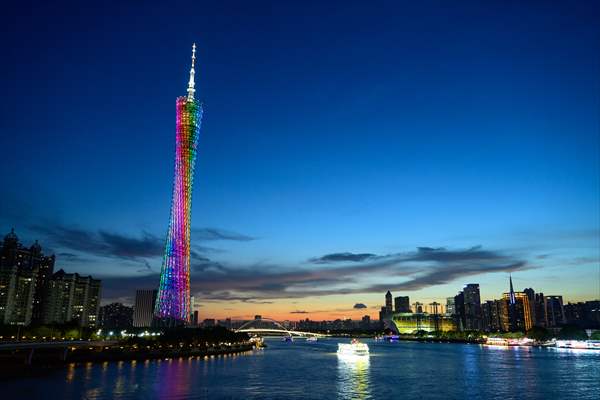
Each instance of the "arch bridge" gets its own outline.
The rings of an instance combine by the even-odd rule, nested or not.
[[[278,335],[302,337],[324,337],[329,336],[325,334],[303,331],[290,330],[284,327],[282,324],[275,320],[268,318],[262,318],[249,321],[245,323],[234,331],[237,332],[246,333],[261,336]]]

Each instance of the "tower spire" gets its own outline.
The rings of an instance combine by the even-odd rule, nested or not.
[[[196,57],[195,55],[196,51],[196,47],[195,43],[193,43],[192,50],[192,62],[190,71],[190,75],[188,84],[187,93],[188,93],[187,97],[188,101],[193,101],[194,99],[195,87],[195,61]]]

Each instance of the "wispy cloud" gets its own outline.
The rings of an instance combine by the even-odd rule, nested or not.
[[[257,238],[231,231],[215,228],[192,228],[193,236],[197,239],[203,241],[221,240],[238,241],[251,241]]]
[[[309,261],[316,264],[322,264],[340,262],[349,262],[347,261],[356,262],[365,261],[376,257],[376,254],[366,253],[356,253],[345,252],[341,253],[334,253],[315,258],[311,258]]]
[[[365,309],[368,307],[365,304],[361,303],[358,303],[354,304],[353,308],[356,309]]]
[[[374,255],[361,262],[353,261],[344,263],[336,261],[328,264],[319,263],[300,266],[272,265],[259,264],[243,266],[233,266],[213,261],[205,257],[198,257],[193,263],[192,290],[198,297],[210,302],[231,301],[235,302],[258,303],[270,302],[276,299],[291,299],[344,294],[367,293],[378,293],[387,290],[417,290],[450,282],[459,278],[494,272],[508,272],[535,268],[523,260],[500,251],[485,250],[478,246],[466,249],[449,249],[438,247],[422,247],[410,252],[382,255]],[[131,290],[131,286],[121,282],[113,282],[124,289]],[[354,308],[361,308],[365,304],[357,303]],[[154,280],[158,282],[158,275],[154,275]],[[193,275],[200,273],[197,278]]]
[[[65,226],[60,224],[47,224],[43,225],[31,225],[29,228],[33,231],[43,235],[52,243],[64,249],[99,257],[113,257],[127,259],[133,259],[153,257],[162,255],[163,249],[163,240],[147,232],[142,232],[139,237],[129,236],[112,232],[87,230],[76,227]]]

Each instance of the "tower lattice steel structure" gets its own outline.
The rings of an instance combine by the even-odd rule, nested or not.
[[[187,92],[187,96],[176,98],[176,136],[175,169],[170,220],[166,241],[159,288],[154,314],[159,320],[171,324],[182,324],[189,323],[192,311],[190,307],[190,227],[191,205],[194,171],[202,114],[202,105],[194,99],[195,87],[195,54],[196,48],[195,43],[192,48],[192,62]]]

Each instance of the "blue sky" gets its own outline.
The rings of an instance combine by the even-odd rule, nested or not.
[[[26,244],[36,239],[58,255],[57,266],[104,278],[106,300],[130,298],[135,285],[152,285],[160,268],[162,243],[168,223],[173,166],[175,97],[185,94],[191,43],[198,44],[197,95],[205,104],[195,181],[192,216],[196,254],[193,286],[207,313],[223,316],[273,310],[280,317],[293,310],[315,311],[313,317],[353,313],[352,304],[362,301],[374,311],[383,298],[379,285],[424,301],[454,295],[466,282],[480,282],[484,298],[499,297],[512,270],[517,287],[565,294],[567,299],[600,298],[600,195],[599,182],[600,36],[597,22],[598,4],[582,1],[563,3],[525,2],[460,2],[428,2],[380,2],[368,6],[363,2],[293,2],[145,3],[144,7],[108,2],[100,5],[25,3],[9,6],[1,21],[3,50],[0,136],[2,183],[0,222],[6,232],[13,226]],[[448,281],[432,279],[417,289],[404,284],[439,270],[447,272]],[[331,253],[348,255],[328,264],[312,262]],[[237,280],[254,276],[261,284],[242,288]],[[410,264],[424,254],[418,247],[432,248],[436,256]],[[360,267],[341,271],[338,279],[322,278],[338,268]],[[458,264],[448,262],[439,253],[451,253]],[[125,288],[114,277],[128,280]],[[356,254],[372,255],[356,261]]]

